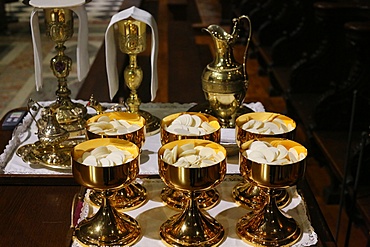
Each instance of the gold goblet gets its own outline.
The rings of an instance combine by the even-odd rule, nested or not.
[[[88,139],[105,138],[116,138],[129,141],[137,145],[140,151],[145,142],[145,119],[138,114],[125,112],[109,112],[90,117],[86,122],[86,134]],[[131,210],[139,207],[147,202],[147,193],[146,188],[137,182],[133,181],[133,182],[118,190],[110,199],[113,206],[118,209],[125,210]],[[102,201],[101,194],[99,192],[92,190],[89,197],[92,202],[100,207]],[[120,126],[118,121],[124,121],[132,126],[137,126],[130,130],[126,128],[122,128],[124,131],[118,132]],[[118,125],[118,129],[104,121],[98,121],[105,118],[106,118]],[[98,125],[107,127],[106,131],[97,131]],[[94,126],[96,131],[92,131]]]
[[[240,166],[249,171],[243,174],[244,178],[254,182],[267,194],[266,203],[260,210],[249,213],[238,220],[236,227],[237,234],[246,242],[253,245],[274,246],[290,246],[297,242],[301,236],[302,231],[293,218],[286,216],[281,212],[276,203],[276,195],[275,191],[285,189],[296,184],[304,175],[306,163],[307,150],[302,145],[290,140],[274,138],[261,138],[258,140],[268,142],[273,146],[282,145],[288,149],[292,147],[301,155],[301,159],[291,163],[282,165],[256,162],[247,157],[246,152],[242,152],[240,156]]]
[[[71,70],[72,63],[72,59],[64,54],[65,48],[64,43],[73,36],[73,11],[67,8],[46,8],[44,10],[46,30],[46,34],[50,39],[56,43],[56,48],[57,54],[50,60],[50,67],[58,81],[58,88],[56,92],[56,101],[50,105],[51,109],[56,112],[57,121],[61,124],[63,128],[70,132],[77,132],[78,136],[84,129],[84,118],[87,112],[85,107],[81,104],[72,102],[69,96],[70,96],[71,92],[67,85],[67,78]]]
[[[124,78],[126,86],[130,89],[130,94],[125,103],[128,108],[128,112],[133,113],[139,114],[144,117],[146,121],[146,125],[147,133],[154,133],[159,130],[160,126],[160,119],[147,112],[139,109],[141,104],[141,101],[137,94],[137,90],[141,84],[143,77],[143,72],[141,68],[137,63],[137,55],[145,51],[146,47],[146,23],[130,18],[128,19],[119,21],[116,24],[118,30],[116,33],[118,36],[119,47],[121,51],[129,56],[129,62],[128,66],[124,69]]]
[[[245,114],[236,119],[236,142],[240,149],[243,149],[243,144],[249,141],[263,137],[269,137],[293,139],[296,126],[295,121],[288,117],[281,114],[268,112],[255,112],[251,113]],[[265,202],[266,195],[262,192],[257,184],[247,178],[246,181],[238,184],[232,189],[232,195],[235,201],[239,204],[251,209],[258,209],[262,207]],[[275,133],[258,133],[257,129],[253,129],[253,124],[249,124],[249,128],[246,128],[245,124],[256,120],[264,123],[268,122],[282,124],[285,126],[292,126],[289,128],[281,127],[281,129]],[[289,204],[291,200],[286,190],[279,190],[276,199],[278,206],[282,208]],[[247,172],[244,167],[240,167],[242,175]],[[260,129],[264,127],[262,125]]]
[[[100,191],[102,198],[101,206],[97,212],[93,216],[82,221],[77,225],[74,231],[74,236],[82,243],[86,245],[103,246],[124,245],[122,246],[130,245],[137,241],[141,234],[141,228],[137,221],[133,218],[125,214],[119,213],[111,204],[110,199],[114,194],[116,190],[131,183],[137,176],[139,172],[139,148],[134,144],[125,140],[113,138],[101,138],[87,141],[75,146],[72,152],[72,169],[75,180],[81,185],[94,190]],[[96,147],[112,145],[120,149],[129,151],[133,156],[132,160],[120,165],[101,167],[103,166],[86,165],[79,162],[80,159],[85,152],[93,150]]]
[[[169,115],[162,119],[160,132],[161,138],[161,144],[164,145],[170,142],[178,140],[189,139],[198,139],[209,140],[214,142],[219,143],[221,138],[221,127],[217,118],[207,114],[198,113],[194,112],[183,112]],[[173,121],[184,114],[187,114],[191,116],[198,116],[202,121],[207,122],[215,129],[212,133],[193,135],[178,134],[172,133],[166,128],[170,126]],[[161,198],[164,203],[169,206],[173,208],[182,210],[186,205],[186,200],[184,202],[185,192],[181,190],[177,190],[167,186],[161,191]],[[200,192],[197,198],[199,207],[203,209],[208,209],[216,205],[219,201],[220,196],[217,190],[213,188],[205,191]]]
[[[171,142],[162,146],[158,153],[159,173],[165,184],[177,190],[183,191],[185,196],[186,204],[181,213],[174,215],[160,226],[160,236],[165,243],[170,246],[216,246],[220,244],[224,238],[225,232],[223,226],[212,217],[199,208],[197,200],[197,192],[206,191],[214,187],[223,181],[226,173],[226,158],[219,162],[215,164],[198,168],[192,168],[178,167],[165,162],[162,158],[166,149],[171,149],[177,145],[181,146],[185,144],[192,143],[196,146],[201,145],[207,145],[211,146],[216,150],[221,151],[226,156],[226,150],[219,144],[205,140],[188,139]]]

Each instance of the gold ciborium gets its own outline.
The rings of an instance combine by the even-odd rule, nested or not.
[[[73,36],[73,10],[66,8],[45,8],[44,11],[46,30],[46,34],[52,41],[56,43],[56,48],[57,54],[50,60],[50,67],[58,81],[58,88],[56,92],[56,101],[49,106],[54,111],[56,112],[57,121],[69,132],[77,132],[77,134],[84,130],[84,118],[87,112],[85,107],[81,104],[72,102],[69,96],[70,96],[71,92],[67,85],[67,78],[71,70],[72,63],[72,59],[64,53],[65,49],[64,43]]]
[[[242,146],[255,139],[263,137],[268,137],[293,139],[296,126],[295,121],[285,115],[269,112],[254,112],[239,116],[236,120],[236,142],[241,150],[246,149]],[[258,209],[262,207],[265,202],[265,194],[261,192],[259,186],[255,183],[246,178],[246,181],[238,184],[232,189],[232,196],[237,203],[251,209]],[[282,208],[289,204],[291,200],[286,190],[279,190],[276,199],[278,206]],[[247,171],[241,171],[242,174]],[[244,169],[244,167],[240,167],[240,169]]]
[[[86,122],[86,134],[88,139],[107,138],[116,138],[129,141],[137,145],[140,151],[145,142],[145,119],[138,114],[125,112],[106,112],[89,118]],[[122,210],[129,210],[140,207],[142,205],[147,202],[147,192],[144,186],[134,181],[132,183],[116,191],[115,195],[110,198],[112,205],[116,208]],[[101,205],[102,198],[100,193],[92,189],[89,197],[92,202],[99,206]],[[126,125],[126,128],[122,125]]]
[[[281,145],[288,149],[293,148],[299,155],[298,159],[290,163],[284,164],[260,163],[252,160],[252,154],[244,152],[240,153],[240,166],[248,172],[243,173],[244,178],[254,182],[266,193],[266,204],[259,210],[251,212],[239,219],[236,226],[237,235],[246,242],[255,246],[291,246],[299,240],[302,234],[302,231],[293,218],[285,215],[281,212],[276,203],[276,191],[282,190],[294,185],[304,176],[306,165],[307,150],[300,144],[290,140],[278,138],[260,138],[259,141],[266,142],[270,144],[274,147]]]
[[[170,142],[178,140],[191,139],[196,139],[207,140],[219,143],[221,138],[221,127],[218,120],[214,117],[208,114],[199,113],[193,112],[182,112],[178,113],[172,114],[162,119],[160,132],[161,138],[161,144],[164,145]],[[210,124],[213,129],[212,133],[201,133],[191,134],[190,132],[187,134],[183,134],[171,132],[168,128],[177,118],[178,120],[180,116],[190,116],[199,118],[202,122],[206,122]],[[164,203],[169,206],[173,208],[182,210],[186,205],[186,201],[184,201],[184,191],[174,189],[171,187],[166,186],[161,192],[161,198]],[[199,207],[203,209],[208,209],[216,205],[219,201],[220,195],[216,189],[213,188],[208,190],[200,192],[197,198]],[[193,127],[195,124],[189,124]]]
[[[137,90],[141,84],[143,77],[143,72],[141,68],[137,63],[137,55],[145,51],[146,47],[146,23],[131,18],[119,21],[115,24],[117,28],[117,32],[119,47],[121,51],[129,56],[129,63],[124,70],[124,80],[126,85],[130,90],[130,94],[125,103],[128,107],[127,112],[139,114],[145,118],[147,133],[154,133],[158,131],[160,127],[160,119],[147,112],[140,109],[141,101],[137,94]]]
[[[200,209],[197,200],[197,196],[199,192],[209,190],[222,182],[226,173],[226,158],[221,161],[214,164],[202,167],[185,167],[177,166],[168,163],[163,159],[165,154],[165,149],[173,149],[176,145],[180,146],[192,143],[196,146],[207,146],[211,147],[215,150],[220,151],[226,156],[226,150],[219,144],[205,140],[188,139],[171,142],[162,146],[158,153],[159,174],[166,185],[178,190],[184,191],[186,206],[182,210],[182,212],[173,216],[161,225],[160,230],[161,239],[169,246],[216,246],[220,244],[224,238],[225,232],[222,225],[204,211]]]
[[[125,214],[118,212],[111,204],[110,198],[114,195],[116,190],[128,185],[135,180],[139,172],[139,148],[134,144],[125,140],[113,138],[102,138],[87,141],[75,146],[72,152],[72,167],[73,175],[76,181],[83,186],[100,192],[102,200],[101,205],[96,214],[80,222],[76,227],[74,231],[74,236],[80,242],[86,245],[103,246],[115,246],[113,245],[127,246],[133,244],[140,238],[141,232],[140,226],[135,219]],[[98,166],[79,163],[85,152],[86,153],[99,147],[111,145],[121,150],[129,151],[134,158],[120,165],[108,166]]]
[[[209,104],[212,114],[216,116],[220,120],[222,127],[229,127],[233,128],[235,125],[235,120],[239,112],[242,111],[242,103],[243,103],[248,85],[248,78],[246,64],[250,38],[252,33],[250,20],[248,16],[241,16],[241,17],[233,19],[234,26],[231,34],[227,33],[223,28],[217,25],[211,25],[204,29],[206,31],[212,36],[215,47],[215,53],[213,62],[207,65],[203,72],[201,77],[202,81],[202,87],[206,99]],[[239,63],[234,59],[233,48],[239,38],[242,25],[242,20],[248,20],[249,30],[242,64]]]

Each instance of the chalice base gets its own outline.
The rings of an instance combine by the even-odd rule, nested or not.
[[[276,205],[271,207],[271,204],[267,204],[263,209],[256,213],[251,211],[250,213],[238,220],[236,227],[237,235],[245,242],[254,246],[256,245],[267,246],[291,246],[299,240],[302,234],[302,232],[293,218],[288,218],[282,214]]]
[[[257,210],[262,208],[266,202],[266,198],[267,194],[262,191],[258,186],[253,183],[247,182],[241,182],[234,187],[232,191],[232,196],[235,202],[240,205],[249,209],[253,210]],[[291,201],[291,199],[288,193],[285,189],[280,189],[276,194],[276,203],[279,208],[283,208],[287,206]]]
[[[58,100],[50,105],[49,107],[55,111],[56,111],[56,117],[58,122],[61,126],[63,128],[70,132],[70,136],[78,136],[84,134],[85,126],[85,120],[84,118],[87,112],[86,107],[79,103],[72,102],[69,98],[65,99],[63,98],[62,100]]]
[[[129,246],[133,244],[138,241],[141,236],[141,228],[138,222],[133,218],[125,214],[120,213],[112,207],[108,206],[100,208],[98,212],[95,215],[80,222],[76,228],[73,235],[78,241],[85,245],[104,246],[114,246],[116,245]]]
[[[140,110],[139,111],[139,115],[143,117],[146,121],[146,134],[151,135],[153,135],[159,132],[160,128],[160,121],[161,121],[158,117],[154,116],[150,113],[146,111]]]
[[[276,194],[276,203],[279,208],[283,208],[287,206],[292,200],[288,193],[286,189],[280,189]]]
[[[173,216],[160,226],[160,235],[162,240],[167,246],[184,247],[200,247],[217,246],[223,241],[225,234],[223,226],[212,217],[203,213],[199,210],[193,211],[186,209],[181,213]]]
[[[234,187],[232,191],[232,196],[235,202],[240,205],[247,208],[248,209],[254,210],[258,210],[262,208],[266,202],[266,198],[267,194],[260,190],[260,189],[256,184],[248,182],[241,182]]]
[[[240,116],[247,113],[253,112],[252,110],[244,105],[240,105],[236,111],[236,112],[233,117],[229,120],[224,120],[219,118],[217,114],[213,111],[209,103],[210,102],[206,102],[195,105],[188,110],[188,111],[193,112],[200,112],[209,114],[219,119],[220,121],[223,120],[221,124],[223,128],[234,128],[235,126],[235,119]]]
[[[121,211],[127,211],[135,209],[141,206],[147,202],[148,198],[147,191],[145,187],[140,184],[136,183],[132,183],[127,186],[117,191],[110,199],[111,205],[115,208]],[[90,201],[96,205],[96,206],[100,206],[102,201],[101,193],[93,190],[91,190],[89,197]]]
[[[187,197],[186,192],[178,190],[173,189],[169,187],[166,187],[162,189],[161,194],[161,198],[164,203],[173,209],[182,210],[185,208],[187,201]],[[210,189],[205,191],[199,192],[197,194],[196,200],[199,207],[199,208],[204,209],[209,209],[213,207],[219,203],[220,197],[219,192],[215,189]]]

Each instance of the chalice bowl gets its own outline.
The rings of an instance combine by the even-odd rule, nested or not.
[[[89,118],[86,122],[86,135],[88,139],[105,138],[116,138],[129,141],[137,145],[140,151],[145,142],[145,119],[138,114],[125,112],[106,112]],[[114,207],[121,210],[131,210],[139,207],[147,202],[147,193],[146,188],[137,182],[134,181],[118,190],[110,199],[111,202]],[[100,206],[102,200],[100,192],[92,190],[91,191],[89,198],[96,205]]]
[[[74,231],[74,236],[80,242],[85,245],[104,246],[111,246],[118,245],[127,246],[133,244],[140,238],[141,232],[140,226],[135,219],[123,213],[119,213],[111,204],[110,198],[115,194],[117,190],[132,183],[136,178],[139,172],[139,148],[134,144],[128,141],[115,138],[101,138],[86,141],[75,146],[72,152],[72,167],[73,175],[76,181],[83,186],[100,192],[102,200],[99,210],[92,216],[81,221],[76,227]],[[106,157],[107,150],[111,150],[109,154],[111,158]],[[122,157],[117,160],[117,156]]]
[[[225,234],[223,226],[203,210],[199,208],[197,197],[199,192],[208,190],[215,187],[223,181],[226,173],[226,149],[219,144],[208,140],[186,139],[188,140],[180,140],[168,143],[164,145],[159,149],[158,156],[159,174],[166,185],[170,187],[184,192],[186,204],[181,213],[174,215],[161,225],[160,230],[161,239],[169,246],[217,246],[223,241]],[[186,165],[180,161],[181,157],[173,163],[174,154],[184,146],[192,146],[196,149],[200,149],[200,152],[211,154],[218,154],[213,161],[198,157],[204,161],[199,163],[195,160]]]
[[[293,139],[296,127],[296,124],[294,120],[284,115],[270,112],[252,112],[239,116],[236,120],[236,142],[240,149],[246,149],[242,146],[248,145],[251,140],[263,137],[268,137]],[[233,188],[232,193],[235,202],[250,209],[258,209],[262,207],[265,202],[265,194],[260,189],[258,185],[246,177],[246,181],[238,184]],[[278,206],[282,208],[289,204],[291,200],[286,190],[279,190],[276,199]],[[242,166],[240,169],[244,169]]]
[[[181,112],[169,115],[162,119],[160,132],[161,138],[161,144],[163,145],[176,140],[193,139],[209,140],[214,142],[219,143],[221,138],[221,127],[217,118],[208,114],[206,114],[195,112]],[[184,201],[184,190],[177,190],[167,186],[162,189],[161,196],[162,201],[167,205],[173,208],[182,210],[185,207],[186,201]],[[199,207],[203,209],[208,209],[216,205],[219,201],[220,197],[219,193],[214,187],[208,190],[200,192],[197,198]]]
[[[307,149],[300,144],[291,140],[280,138],[260,138],[249,143],[247,150],[243,151],[240,156],[240,165],[246,172],[242,174],[244,178],[254,182],[263,190],[266,195],[266,203],[261,209],[252,211],[238,220],[236,227],[237,233],[242,240],[254,246],[291,246],[299,240],[302,234],[301,230],[294,219],[282,213],[276,203],[276,195],[275,191],[285,189],[296,184],[304,175],[306,164]],[[274,160],[269,162],[259,154],[264,153],[273,153],[276,151],[279,157]]]

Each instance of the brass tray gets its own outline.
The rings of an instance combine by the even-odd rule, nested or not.
[[[31,166],[31,167],[36,166],[44,166],[51,169],[62,170],[71,170],[71,163],[69,158],[66,162],[60,164],[46,163],[42,158],[43,153],[49,153],[51,148],[49,147],[41,147],[41,143],[38,141],[32,144],[27,144],[19,147],[16,152],[17,155],[22,158],[23,161]],[[86,139],[81,137],[81,138],[68,139],[60,144],[58,149],[62,153],[66,155],[70,155],[72,148],[76,145],[84,141]]]

